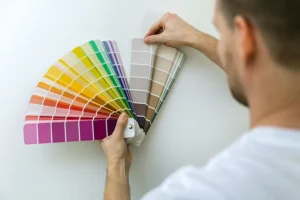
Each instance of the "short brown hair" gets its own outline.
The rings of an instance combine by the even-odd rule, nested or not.
[[[273,57],[278,63],[287,67],[290,69],[295,69],[300,70],[300,0],[219,0],[221,9],[225,15],[230,26],[233,27],[235,16],[239,15],[243,16],[259,29],[270,52]]]

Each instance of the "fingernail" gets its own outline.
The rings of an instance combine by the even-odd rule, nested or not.
[[[123,112],[120,117],[125,120],[126,118],[127,120],[127,114]]]
[[[150,40],[148,36],[146,37],[145,38],[145,43],[149,43]]]

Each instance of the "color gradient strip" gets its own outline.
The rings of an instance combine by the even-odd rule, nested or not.
[[[144,130],[148,130],[150,127],[152,122],[151,121],[154,115],[158,112],[156,109],[158,105],[162,100],[163,102],[163,91],[165,90],[165,86],[167,85],[173,70],[176,65],[173,64],[178,51],[177,49],[161,44],[158,48],[155,58],[155,59],[152,82],[151,87],[149,100],[146,117],[146,122],[144,128]]]
[[[126,112],[130,117],[134,117],[131,104],[128,101],[128,95],[126,91],[124,79],[119,79],[119,71],[123,71],[120,59],[117,55],[111,53],[116,51],[107,51],[106,44],[113,49],[117,49],[117,44],[109,41],[102,42],[98,40],[91,41],[75,48],[52,65],[37,86],[31,98],[25,120],[24,133],[24,139],[26,144],[35,144],[77,141],[96,140],[103,139],[111,133],[115,126],[116,119],[122,112]],[[107,126],[102,124],[107,121]],[[118,70],[114,67],[118,64]]]
[[[133,39],[132,44],[131,68],[130,81],[130,90],[132,97],[135,112],[136,112],[138,122],[140,127],[143,128],[146,122],[146,118],[147,110],[148,106],[149,96],[152,80],[152,76],[154,60],[157,49],[157,45],[149,45],[151,46],[145,44],[143,39]]]
[[[25,124],[24,129],[24,140],[25,144],[40,144],[53,143],[70,142],[83,141],[98,140],[102,140],[113,133],[115,125],[116,125],[117,119],[110,119],[106,120],[98,120],[90,121],[92,120],[74,121],[66,121],[46,123],[31,123]]]
[[[130,105],[129,105],[136,119],[136,115],[134,110],[134,106],[133,106],[131,94],[129,90],[129,86],[123,68],[123,66],[118,47],[115,41],[105,41],[103,42],[107,55],[109,56],[110,62],[111,62],[118,77],[122,87],[125,93],[127,99]]]
[[[147,133],[149,130],[157,115],[170,91],[179,72],[182,66],[185,59],[185,55],[182,52],[178,51],[177,51],[173,64],[174,66],[171,68],[173,69],[169,77],[166,85],[165,86],[159,102],[155,109],[155,112],[150,121],[152,123],[148,123],[144,130]]]

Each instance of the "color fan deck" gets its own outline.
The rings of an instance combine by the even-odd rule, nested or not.
[[[184,55],[176,49],[162,45],[145,45],[142,39],[133,39],[131,65],[130,84],[128,84],[124,71],[123,65],[118,47],[116,41],[104,41],[94,40],[77,47],[53,64],[49,69],[37,86],[31,97],[25,120],[24,131],[24,138],[25,144],[38,144],[68,142],[98,140],[102,140],[112,134],[119,116],[123,111],[130,117],[128,126],[125,131],[125,137],[129,143],[140,145],[159,111],[183,63]]]

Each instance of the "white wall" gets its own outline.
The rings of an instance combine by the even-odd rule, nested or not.
[[[106,161],[98,142],[89,142],[51,145],[27,146],[23,144],[22,126],[29,98],[37,83],[50,65],[58,58],[74,47],[92,39],[115,39],[119,44],[123,60],[126,65],[127,75],[129,71],[131,41],[132,37],[142,37],[152,23],[165,12],[175,12],[198,28],[212,34],[216,34],[211,23],[212,19],[214,1],[200,0],[129,0],[125,1],[119,0],[47,0],[0,0],[0,54],[1,62],[0,135],[0,200],[40,200],[64,199],[81,200],[91,200],[102,199],[105,180]],[[133,149],[133,162],[131,172],[131,187],[133,200],[139,199],[144,193],[157,185],[169,174],[181,166],[192,164],[200,166],[206,163],[208,159],[231,143],[248,127],[248,112],[232,100],[228,89],[224,73],[200,53],[188,48],[181,48],[187,56],[185,65],[146,140],[142,147]]]

